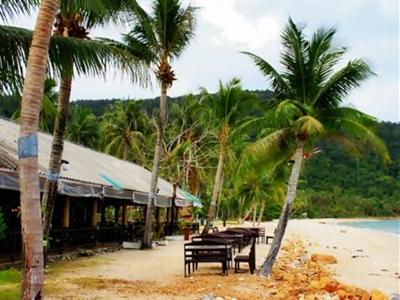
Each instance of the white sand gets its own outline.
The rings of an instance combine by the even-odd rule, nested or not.
[[[369,290],[375,288],[379,289],[388,294],[395,293],[400,293],[400,236],[398,235],[384,232],[341,225],[335,225],[339,220],[329,219],[322,220],[293,220],[289,222],[287,230],[289,238],[292,235],[299,235],[306,242],[307,249],[310,254],[315,253],[321,253],[334,255],[337,259],[338,263],[332,266],[338,280],[344,283],[354,285]],[[277,223],[269,224],[265,226],[271,230],[271,226]]]
[[[399,246],[400,240],[398,235],[375,231],[335,225],[336,220],[291,220],[288,225],[287,238],[298,236],[305,242],[309,254],[316,253],[333,254],[339,262],[331,267],[335,273],[338,280],[346,284],[356,285],[369,291],[373,289],[379,289],[389,295],[393,293],[400,293],[399,266]],[[47,280],[62,284],[66,290],[69,286],[68,280],[72,278],[92,277],[131,280],[146,280],[164,282],[183,276],[183,241],[172,241],[166,246],[147,251],[124,250],[88,258],[84,258],[69,262],[61,262],[52,267],[53,271],[48,275]],[[269,249],[269,245],[259,244],[256,251],[257,255],[257,265],[261,265]],[[221,268],[208,268],[202,265],[196,274],[219,273]],[[268,234],[272,234],[277,222],[262,223],[266,228]],[[81,290],[79,295],[84,296],[86,292]],[[99,297],[106,298],[110,296],[100,294]],[[245,226],[252,226],[248,222]]]

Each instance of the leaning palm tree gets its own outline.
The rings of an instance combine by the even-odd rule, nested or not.
[[[337,48],[333,46],[333,39],[336,32],[334,28],[320,28],[312,36],[310,40],[306,40],[302,26],[297,25],[290,19],[284,30],[282,36],[283,51],[281,55],[281,63],[284,71],[280,73],[265,60],[253,54],[245,52],[253,60],[265,77],[271,80],[274,93],[274,98],[271,102],[270,108],[263,117],[264,123],[270,133],[257,141],[251,148],[260,157],[270,161],[274,159],[282,159],[293,163],[291,174],[289,179],[287,193],[274,239],[267,257],[259,274],[265,276],[270,274],[274,262],[278,253],[284,235],[295,196],[303,159],[311,154],[314,143],[322,138],[330,138],[355,151],[367,144],[371,146],[386,160],[388,156],[386,148],[380,139],[374,133],[373,128],[375,119],[353,108],[342,106],[343,99],[355,88],[374,74],[369,65],[360,59],[353,59],[337,70],[337,64],[346,52],[346,48]]]
[[[24,262],[23,260],[22,293],[22,299],[42,299],[43,295],[43,282],[44,278],[43,269],[43,235],[41,219],[39,179],[38,172],[38,142],[37,133],[41,100],[43,95],[43,91],[46,69],[49,44],[53,22],[60,2],[56,0],[43,0],[40,7],[34,31],[28,59],[23,91],[18,146],[21,207],[21,229],[23,244]]]
[[[46,181],[42,199],[44,232],[45,238],[48,237],[50,230],[57,184],[60,171],[63,151],[63,143],[68,117],[68,111],[71,93],[72,83],[74,72],[81,74],[89,74],[96,75],[105,73],[107,65],[113,65],[115,61],[109,61],[107,57],[104,57],[95,64],[90,63],[92,53],[83,53],[88,57],[81,64],[68,55],[67,49],[60,48],[63,65],[60,74],[61,79],[60,90],[57,107],[58,111],[54,127],[52,145],[48,169],[48,175]],[[118,22],[125,20],[127,16],[126,12],[132,5],[136,5],[136,1],[132,0],[128,1],[109,1],[105,0],[87,1],[76,1],[62,0],[59,13],[56,18],[54,35],[60,38],[69,39],[86,43],[90,41],[88,29],[98,25],[103,25],[111,20]],[[132,79],[143,82],[147,79],[143,75],[141,62],[137,54],[133,55],[126,52],[122,57],[114,56],[113,59],[123,63],[119,65],[122,69],[131,71]],[[107,41],[99,41],[96,42],[111,50],[104,55],[114,54],[116,50],[123,51],[116,47],[117,41],[112,45]]]
[[[134,47],[134,49],[143,52],[154,67],[156,76],[161,88],[160,103],[160,109],[157,121],[157,135],[150,186],[149,197],[146,214],[146,222],[143,245],[144,248],[151,248],[151,240],[152,222],[151,218],[152,204],[156,196],[159,168],[162,152],[162,142],[166,123],[167,101],[167,92],[172,86],[176,78],[171,65],[171,60],[178,58],[189,43],[194,34],[194,13],[195,9],[190,5],[184,8],[179,0],[154,0],[151,15],[139,6],[131,11],[135,21],[134,27],[130,33],[124,36],[124,40],[128,48]]]
[[[215,216],[217,200],[221,187],[224,166],[228,149],[232,142],[233,138],[238,136],[240,125],[245,119],[246,113],[253,103],[255,99],[252,94],[249,93],[242,90],[241,84],[239,78],[234,78],[225,85],[221,81],[219,84],[219,89],[216,95],[209,94],[207,90],[203,89],[203,96],[202,101],[210,110],[211,115],[210,120],[217,133],[217,139],[219,147],[218,156],[218,162],[214,182],[211,201],[208,213],[207,221],[203,230],[203,234],[207,234],[210,228],[211,223]]]

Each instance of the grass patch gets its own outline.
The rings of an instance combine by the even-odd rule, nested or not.
[[[19,288],[17,289],[12,289],[0,290],[0,299],[5,300],[16,300],[20,299],[20,292]]]
[[[17,283],[21,281],[21,271],[11,268],[9,269],[0,271],[0,284],[5,283]]]
[[[21,275],[21,271],[11,268],[9,269],[0,271],[0,299],[3,300],[15,300],[20,299],[20,287]]]

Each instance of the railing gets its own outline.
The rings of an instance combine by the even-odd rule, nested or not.
[[[74,228],[52,229],[50,235],[50,245],[49,254],[60,254],[82,247],[100,247],[110,243],[122,243],[122,241],[131,241],[135,238],[142,238],[142,235],[137,235],[143,232],[142,225],[129,225],[123,226],[119,224],[114,226],[102,226],[82,228]],[[21,246],[22,244],[20,231],[11,231],[6,233],[5,239],[0,240],[0,263],[10,262],[14,262],[21,259]]]

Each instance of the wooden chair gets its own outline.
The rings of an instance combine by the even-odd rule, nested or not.
[[[245,262],[249,264],[250,273],[253,274],[256,267],[255,264],[256,264],[255,261],[256,260],[255,255],[255,246],[256,238],[252,238],[250,251],[249,254],[250,255],[238,255],[234,258],[235,266],[235,273],[237,273],[239,271],[241,262]]]
[[[273,240],[274,236],[276,233],[276,228],[274,231],[274,235],[270,236],[268,234],[265,238],[266,242],[266,244],[268,244],[268,240],[270,239]]]

